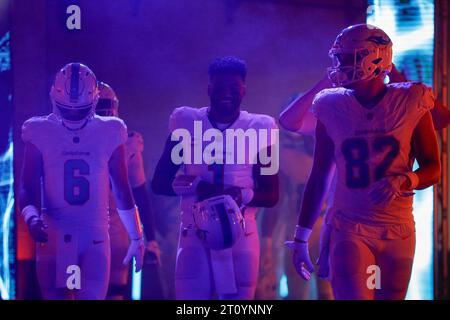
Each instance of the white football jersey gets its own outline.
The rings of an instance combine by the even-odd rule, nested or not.
[[[419,121],[434,105],[432,90],[421,83],[397,83],[387,85],[387,92],[376,106],[370,109],[361,106],[350,90],[343,88],[326,89],[318,93],[313,102],[312,111],[325,127],[328,134],[335,144],[335,159],[337,167],[337,178],[333,210],[352,220],[369,224],[378,223],[407,223],[413,221],[412,211],[413,197],[398,197],[389,206],[372,204],[368,194],[369,188],[373,183],[388,175],[394,175],[412,171],[414,158],[411,146],[413,133]]]
[[[194,154],[196,148],[204,150],[212,141],[204,141],[200,135],[196,141],[193,140],[191,145],[191,153],[192,159],[191,164],[183,164],[182,168],[185,174],[199,176],[205,181],[215,184],[223,184],[224,188],[231,186],[235,186],[243,188],[254,188],[253,170],[252,172],[253,163],[249,159],[249,143],[245,144],[244,150],[239,147],[238,143],[234,143],[234,150],[227,150],[226,145],[226,131],[215,130],[221,133],[224,142],[223,155],[223,164],[206,164],[203,158],[200,165],[195,163]],[[169,124],[170,133],[177,129],[185,129],[189,131],[193,139],[194,135],[194,121],[200,121],[202,126],[202,133],[209,129],[214,129],[214,127],[208,119],[208,108],[179,107],[174,110],[170,117]],[[248,113],[247,111],[241,111],[237,120],[226,129],[241,129],[245,131],[250,128],[255,129],[257,133],[259,129],[266,129],[268,133],[266,142],[268,146],[276,142],[271,142],[271,130],[277,128],[276,122],[272,117],[265,115]],[[195,196],[184,196],[182,199],[182,209],[183,213],[190,212],[189,208],[191,207],[195,200]],[[187,215],[182,213],[182,221],[185,223],[191,223],[191,213]],[[233,158],[230,154],[234,154],[234,159],[233,164],[227,163],[226,159],[228,154],[229,159]],[[256,211],[256,208],[247,208],[246,215]],[[245,153],[245,161],[239,162],[237,158]]]
[[[108,200],[110,187],[108,163],[112,154],[117,147],[126,142],[127,138],[127,129],[123,121],[118,118],[94,116],[87,123],[83,129],[72,131],[64,127],[55,114],[41,117],[33,117],[24,123],[22,129],[22,138],[24,142],[30,142],[41,152],[43,161],[43,183],[45,212],[51,217],[66,223],[70,223],[86,225],[103,225],[108,222]]]

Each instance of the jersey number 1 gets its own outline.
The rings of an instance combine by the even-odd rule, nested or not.
[[[90,171],[89,165],[85,160],[79,159],[73,159],[71,160],[67,160],[64,165],[64,197],[67,203],[71,205],[82,205],[88,201],[89,199],[90,188],[88,179],[86,179],[85,175],[89,175]]]

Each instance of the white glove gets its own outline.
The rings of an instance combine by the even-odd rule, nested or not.
[[[330,241],[332,228],[324,220],[321,227],[319,245],[319,257],[316,263],[318,266],[317,277],[324,279],[329,279],[329,261]]]
[[[126,255],[123,261],[124,266],[128,264],[134,256],[136,262],[135,272],[138,272],[142,269],[144,257],[144,253],[145,249],[143,238],[143,234],[138,211],[136,206],[130,209],[125,210],[118,209],[119,216],[124,226],[127,231],[131,241]]]
[[[383,178],[372,185],[369,191],[369,195],[371,200],[374,204],[388,206],[395,198],[400,197],[408,197],[414,195],[413,189],[417,186],[418,180],[417,175],[410,173],[412,175],[402,175],[388,176]],[[406,190],[403,186],[406,185],[410,186],[410,190]]]
[[[147,264],[148,263],[155,264],[155,261],[158,266],[162,265],[161,264],[161,253],[158,245],[155,239],[147,243],[146,250],[145,254],[148,256],[148,255],[152,255],[152,257],[148,257],[145,259]]]
[[[138,239],[132,240],[129,247],[126,255],[122,263],[126,266],[129,264],[133,257],[134,257],[136,262],[135,265],[135,272],[139,272],[142,268],[143,264],[145,247],[144,242],[142,238]]]
[[[308,242],[304,242],[286,241],[285,246],[293,251],[292,260],[298,274],[304,279],[308,281],[311,277],[311,273],[315,270],[312,262],[310,258],[308,247]]]
[[[293,253],[292,260],[298,274],[304,279],[308,281],[311,277],[311,273],[314,272],[314,266],[312,262],[309,254],[308,245],[308,240],[312,230],[308,228],[300,227],[302,226],[297,225],[295,234],[294,241],[287,241],[284,243],[287,248],[291,249]]]

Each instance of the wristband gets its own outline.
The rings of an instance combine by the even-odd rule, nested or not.
[[[24,207],[21,212],[22,215],[26,224],[33,218],[39,218],[39,212],[37,208],[33,205],[29,205],[25,207]]]
[[[294,236],[294,240],[298,242],[307,242],[312,232],[312,229],[306,228],[299,225],[296,225],[295,233]]]
[[[138,209],[135,205],[133,208],[126,210],[117,209],[119,215],[121,220],[124,225],[125,229],[126,229],[131,240],[138,240],[142,238],[143,234],[143,233],[139,216]]]

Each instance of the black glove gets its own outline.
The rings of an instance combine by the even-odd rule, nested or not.
[[[29,219],[28,224],[29,231],[33,239],[37,242],[44,243],[48,241],[48,235],[44,230],[48,228],[48,226],[44,224],[42,220],[37,217],[33,217]]]

